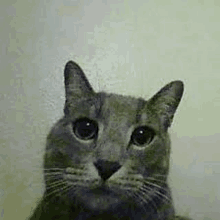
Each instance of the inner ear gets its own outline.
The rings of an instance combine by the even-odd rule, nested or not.
[[[90,84],[83,71],[79,66],[79,65],[72,61],[68,61],[65,67],[64,73],[66,96],[66,98],[69,98],[69,96],[74,97],[72,96],[79,97],[85,96],[94,92],[91,85]]]

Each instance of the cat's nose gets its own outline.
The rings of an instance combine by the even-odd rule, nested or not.
[[[99,175],[102,179],[104,181],[105,181],[117,171],[121,168],[121,165],[117,162],[115,162],[99,159],[94,163],[95,166],[98,171]]]

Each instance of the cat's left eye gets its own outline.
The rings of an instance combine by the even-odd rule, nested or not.
[[[89,140],[95,138],[98,133],[98,125],[95,121],[88,118],[81,118],[77,120],[73,123],[73,131],[75,135],[79,138],[83,140]]]
[[[132,144],[139,146],[144,146],[142,145],[150,144],[154,138],[155,134],[154,130],[146,126],[141,126],[137,128],[136,128],[133,132],[131,136],[131,140]]]

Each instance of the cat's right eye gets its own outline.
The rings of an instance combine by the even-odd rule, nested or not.
[[[80,139],[84,140],[88,140],[92,139],[96,137],[98,133],[98,125],[95,121],[88,118],[81,118],[73,122],[73,131],[76,136]]]

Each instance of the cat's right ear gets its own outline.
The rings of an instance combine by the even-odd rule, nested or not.
[[[64,74],[65,82],[66,98],[68,98],[68,96],[77,96],[79,97],[84,96],[88,94],[94,93],[94,92],[84,73],[80,67],[79,66],[79,65],[72,61],[68,61],[65,67]]]
[[[83,71],[79,66],[79,65],[72,61],[68,61],[65,67],[64,74],[65,91],[66,97],[66,104],[64,110],[65,113],[68,102],[73,102],[73,101],[83,97],[91,96],[91,95],[95,94],[95,93],[85,75]]]

